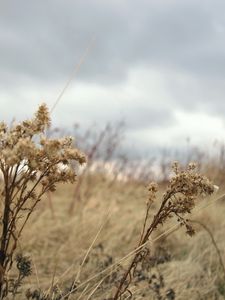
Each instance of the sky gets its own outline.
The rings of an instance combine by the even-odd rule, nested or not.
[[[34,113],[40,103],[45,102],[51,108],[71,75],[90,42],[94,38],[91,48],[79,70],[52,113],[52,125],[70,128],[78,122],[82,128],[89,128],[93,123],[103,126],[108,122],[116,123],[124,120],[127,147],[136,151],[150,151],[154,148],[173,147],[183,147],[189,138],[193,145],[198,145],[204,148],[215,141],[225,141],[225,1],[221,0],[103,0],[44,0],[34,1],[22,0],[18,1],[2,0],[0,4],[0,120],[7,120],[28,118]]]

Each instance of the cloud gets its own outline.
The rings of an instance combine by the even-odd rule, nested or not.
[[[95,35],[95,44],[75,79],[56,108],[52,116],[57,124],[68,126],[77,122],[89,127],[93,122],[104,124],[109,121],[114,122],[122,120],[126,122],[128,135],[138,140],[142,136],[145,141],[145,132],[152,132],[151,140],[160,145],[159,139],[165,142],[164,135],[169,139],[173,137],[172,132],[179,132],[180,124],[175,112],[183,111],[194,116],[201,114],[218,119],[212,124],[222,126],[225,110],[225,90],[224,86],[225,66],[225,2],[218,0],[204,0],[204,6],[201,0],[131,0],[107,0],[76,0],[16,1],[8,0],[1,4],[0,17],[0,100],[1,106],[0,117],[9,119],[13,116],[21,118],[30,116],[40,102],[44,100],[51,106],[85,50],[91,38]],[[202,124],[208,123],[209,119],[202,118]],[[191,127],[194,134],[198,131]],[[210,130],[209,135],[215,135]]]
[[[136,69],[129,73],[127,81],[121,86],[114,85],[104,86],[94,83],[77,82],[68,89],[61,100],[56,107],[52,114],[53,123],[58,126],[71,126],[75,123],[79,123],[83,126],[89,127],[94,123],[104,125],[108,122],[115,123],[124,121],[127,131],[140,131],[147,128],[156,128],[169,126],[174,123],[173,113],[169,104],[170,100],[165,89],[162,88],[163,84],[163,79],[156,70],[149,72],[148,70]],[[35,85],[30,84],[28,87],[24,86],[10,93],[0,91],[0,97],[2,104],[2,108],[0,112],[0,118],[4,119],[7,115],[9,122],[14,116],[18,119],[32,115],[39,103],[45,101],[51,109],[60,91],[61,90],[52,85]]]
[[[53,0],[32,2],[27,0],[15,1],[9,0],[3,4],[3,8],[0,13],[0,41],[1,45],[0,54],[1,69],[0,74],[1,81],[16,81],[29,77],[42,81],[55,81],[67,78],[73,67],[74,63],[78,61],[93,34],[96,36],[95,46],[87,61],[83,66],[79,76],[79,80],[103,83],[116,83],[126,80],[130,69],[139,65],[161,68],[162,72],[168,69],[174,69],[203,76],[222,76],[225,72],[225,47],[224,43],[225,27],[224,15],[221,11],[225,4],[218,0],[213,2],[206,0],[203,5],[201,0],[178,1],[180,0],[155,1],[136,0],[130,1],[102,1],[98,0],[76,1],[65,0],[65,1]]]
[[[222,120],[214,116],[210,116],[206,114],[197,112],[195,113],[191,113],[180,110],[176,110],[174,113],[175,122],[169,126],[165,128],[148,128],[144,129],[140,132],[129,132],[129,139],[135,141],[135,143],[140,145],[139,148],[150,149],[156,145],[161,148],[165,147],[178,149],[184,149],[187,145],[187,140],[190,140],[191,144],[195,146],[198,145],[201,150],[208,151],[215,141],[223,142],[225,138],[224,124]]]

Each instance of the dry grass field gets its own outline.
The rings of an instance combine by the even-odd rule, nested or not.
[[[33,264],[33,274],[28,279],[24,288],[47,290],[54,286],[63,291],[70,288],[74,280],[78,289],[71,295],[69,299],[108,299],[112,296],[123,270],[127,265],[131,257],[126,257],[137,245],[142,227],[146,208],[147,190],[145,184],[134,182],[117,182],[109,189],[106,178],[92,178],[92,196],[88,199],[84,199],[75,205],[75,209],[72,215],[68,213],[69,205],[72,198],[74,189],[73,185],[60,186],[53,196],[51,206],[47,198],[41,203],[29,223],[20,242],[20,246],[24,253],[31,257]],[[225,278],[217,251],[209,233],[200,224],[195,224],[196,234],[192,237],[187,236],[183,227],[174,227],[175,220],[171,220],[157,229],[149,244],[150,254],[142,268],[137,269],[139,273],[130,287],[134,299],[225,299]],[[191,219],[198,221],[207,226],[215,241],[224,262],[225,256],[224,232],[225,224],[225,203],[222,199],[216,200],[221,193],[221,189],[219,194],[201,200],[193,212]],[[110,267],[118,262],[119,266],[116,271],[112,271]],[[157,202],[151,213],[152,217],[157,206]],[[161,186],[159,195],[164,190]],[[85,262],[81,263],[86,256]],[[127,295],[124,299],[129,299]]]
[[[117,141],[118,135],[107,127],[86,153],[89,161],[81,173],[73,164],[82,165],[86,160],[84,154],[75,148],[70,138],[53,139],[45,136],[45,130],[50,122],[48,108],[42,104],[33,118],[8,128],[5,123],[1,123],[1,145],[0,166],[2,174],[1,192],[0,289],[0,299],[34,299],[38,300],[89,299],[109,300],[126,299],[154,299],[158,300],[189,299],[225,299],[225,254],[224,229],[225,225],[224,164],[223,150],[218,160],[199,161],[199,169],[193,162],[182,168],[177,162],[163,170],[166,172],[158,184],[148,182],[145,177],[136,177],[137,168],[133,166],[131,175],[122,180],[121,174],[108,174],[92,168],[96,156],[100,156],[103,137],[111,135]],[[104,163],[108,164],[115,145],[113,138],[108,138],[104,150],[107,158]]]

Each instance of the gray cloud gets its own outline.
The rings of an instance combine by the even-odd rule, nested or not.
[[[173,116],[171,110],[162,108],[151,107],[141,107],[141,106],[137,108],[134,107],[132,110],[128,111],[124,118],[125,123],[130,131],[138,131],[149,128],[153,128],[152,129],[160,127],[169,126],[174,122]]]
[[[113,124],[123,122],[127,132],[138,132],[150,128],[155,129],[172,125],[174,121],[173,111],[168,108],[157,107],[150,101],[133,101],[125,101],[109,99],[97,99],[93,101],[82,101],[70,115],[68,107],[70,107],[69,103],[64,102],[64,105],[60,109],[56,110],[55,115],[56,119],[61,120],[61,126],[67,122],[70,124],[78,122],[84,126],[89,127],[94,123],[105,126],[104,125],[109,122]]]
[[[71,94],[69,100],[63,99],[65,105],[55,112],[56,119],[71,123],[78,121],[89,124],[95,122],[103,124],[109,121],[125,121],[130,134],[149,128],[165,128],[174,124],[174,110],[202,111],[208,114],[214,114],[222,118],[225,112],[225,90],[224,86],[225,66],[225,2],[221,0],[210,1],[192,0],[110,0],[106,1],[100,0],[58,0],[34,1],[22,0],[18,1],[8,0],[1,3],[0,12],[0,75],[1,97],[6,95],[6,100],[1,99],[2,108],[0,114],[4,118],[9,106],[22,118],[24,114],[30,115],[34,107],[30,100],[43,95],[39,90],[47,87],[61,87],[72,71],[75,63],[79,60],[93,35],[95,36],[95,43],[93,48],[76,79],[76,83],[83,84],[83,88],[94,85],[109,91],[101,96],[98,90],[79,98]],[[138,83],[136,96],[115,93],[116,88],[120,89],[129,82],[131,86],[137,84],[130,79],[130,74],[140,69],[158,72],[161,81],[155,93],[150,90],[154,88],[154,83]],[[25,112],[21,110],[21,102],[26,108]],[[164,94],[160,95],[160,87],[165,90]],[[31,86],[30,92],[23,92]],[[159,92],[158,99],[153,97]],[[140,90],[144,87],[145,91]]]
[[[198,74],[198,76],[223,76],[225,72],[225,23],[224,12],[225,4],[219,0],[213,2],[208,0],[204,1],[204,6],[200,0],[181,1],[177,0],[161,1],[111,1],[89,0],[85,1],[53,0],[32,2],[27,0],[15,1],[9,0],[4,3],[0,13],[0,62],[1,66],[0,75],[1,81],[19,81],[23,78],[31,77],[45,81],[57,81],[68,76],[74,64],[82,54],[93,33],[96,37],[95,46],[87,61],[83,66],[79,76],[80,80],[95,81],[102,83],[117,83],[126,78],[129,69],[138,64],[153,66],[163,69],[177,69],[185,72]]]

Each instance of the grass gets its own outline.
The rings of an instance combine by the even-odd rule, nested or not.
[[[108,126],[101,136],[100,143],[94,144],[89,154],[90,164],[79,178],[78,184],[74,182],[77,171],[71,163],[71,159],[81,164],[85,161],[84,155],[78,150],[73,148],[71,139],[47,139],[43,137],[46,127],[50,122],[46,106],[41,106],[34,119],[7,129],[5,124],[1,123],[1,168],[4,179],[2,183],[2,228],[0,256],[0,283],[1,299],[27,299],[46,300],[79,299],[115,300],[122,299],[155,299],[159,300],[174,299],[224,299],[225,272],[224,265],[224,221],[225,206],[222,183],[220,189],[221,195],[215,195],[215,186],[205,177],[198,174],[195,164],[190,164],[183,170],[176,162],[173,167],[174,174],[169,181],[166,177],[159,186],[153,183],[149,185],[132,176],[128,176],[125,181],[119,181],[117,175],[109,177],[103,172],[90,172],[90,166],[94,164],[94,156],[99,157],[99,149],[109,132]],[[222,182],[223,169],[218,173],[215,165],[208,163],[203,171],[207,175],[218,174],[214,179]],[[115,151],[116,143],[114,139],[111,148],[105,148],[108,161]],[[40,140],[34,138],[37,134],[41,134]],[[112,136],[117,138],[117,133],[112,131]],[[60,169],[62,163],[66,168]]]
[[[81,263],[100,228],[104,225],[83,266],[79,278],[80,284],[86,281],[125,256],[136,247],[136,243],[139,238],[145,212],[145,201],[146,197],[145,186],[141,184],[132,184],[118,182],[109,193],[108,186],[101,185],[101,189],[96,188],[91,198],[86,204],[78,203],[74,216],[68,217],[67,206],[73,193],[73,186],[65,187],[61,186],[53,197],[55,216],[53,217],[47,201],[40,203],[39,207],[29,224],[20,243],[23,252],[31,256],[38,274],[33,273],[24,289],[31,285],[36,289],[38,285],[44,290],[49,289],[54,274],[54,282],[58,284],[61,289],[71,284],[71,279],[75,278]],[[178,229],[154,243],[154,250],[157,254],[159,247],[170,253],[171,259],[154,267],[151,272],[155,273],[158,268],[164,278],[165,284],[164,290],[173,289],[177,299],[223,299],[223,276],[218,257],[207,233],[204,229],[198,227],[195,236],[191,238],[186,238],[183,229]],[[199,206],[211,205],[196,212],[195,219],[207,224],[211,229],[224,260],[224,238],[223,238],[225,222],[224,218],[225,204],[219,201],[214,203],[212,199],[207,199]],[[131,287],[134,299],[149,299],[150,295],[156,297],[155,293],[149,287],[148,280],[140,280]],[[115,289],[115,280],[103,282],[90,299],[106,299]],[[102,278],[103,274],[88,283],[84,284],[82,289],[70,298],[77,299],[85,287],[90,294]],[[159,228],[154,235],[153,240],[163,232],[165,228]],[[174,226],[172,219],[166,228]],[[83,295],[80,299],[87,299],[89,293]]]

